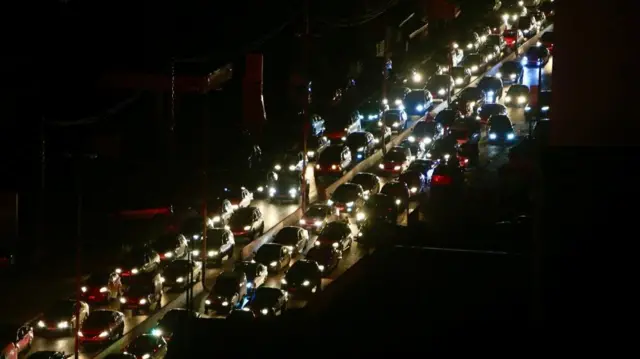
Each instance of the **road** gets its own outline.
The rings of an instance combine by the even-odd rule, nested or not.
[[[292,204],[288,205],[274,204],[264,200],[258,200],[254,202],[265,215],[265,229],[271,228],[296,209],[298,205]],[[329,277],[323,280],[323,289],[362,258],[366,251],[355,242],[353,247],[345,254],[338,267]],[[488,169],[498,167],[497,163],[506,159],[507,149],[502,146],[494,146],[483,143],[480,154],[481,158],[481,166],[484,172]],[[74,338],[68,337],[55,339],[38,337],[34,341],[32,351],[41,350],[56,350],[68,352],[73,352],[74,346]],[[33,309],[33,315],[37,314],[38,310],[47,307],[42,298],[55,299],[55,297],[38,295],[32,290],[26,297],[28,298],[25,306]],[[523,135],[528,131],[524,119],[524,109],[510,109],[509,114],[518,132]],[[130,316],[131,313],[127,313],[127,318],[125,324],[125,332],[129,331],[148,317],[144,315]],[[538,83],[537,70],[526,68],[523,83],[530,86]],[[542,83],[544,89],[550,86],[551,78],[552,60],[544,68]],[[208,269],[207,274],[207,287],[210,289],[221,269]],[[278,274],[270,277],[265,286],[279,287],[283,274]],[[167,290],[163,297],[163,306],[177,297],[181,293]],[[204,292],[195,299],[199,311],[203,311],[206,292]],[[311,182],[312,195],[316,190],[311,173],[313,168],[309,166],[307,175]],[[300,307],[305,305],[305,301],[294,299],[290,303],[290,307]],[[82,358],[90,358],[96,355],[97,351],[83,351]],[[397,223],[406,225],[406,216],[402,214]],[[228,269],[232,268],[232,261],[227,261],[222,267]],[[73,281],[67,281],[69,289],[66,293],[72,293]],[[0,308],[9,309],[14,309],[16,305],[4,305]],[[498,69],[493,69],[490,74],[496,73]],[[17,302],[15,297],[11,298],[13,303]],[[412,204],[412,210],[416,204]],[[383,178],[383,182],[388,179]],[[60,293],[59,289],[55,291]]]

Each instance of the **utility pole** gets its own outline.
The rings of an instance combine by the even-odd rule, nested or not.
[[[387,64],[389,60],[387,49],[389,40],[391,37],[389,33],[389,29],[387,26],[385,33],[385,38],[383,42],[383,66],[382,73],[383,77],[382,82],[382,98],[387,100],[386,104],[383,103],[384,109],[383,114],[389,107],[389,101],[390,101],[387,97],[387,82],[389,74],[388,68]],[[387,152],[386,147],[386,138],[385,136],[387,128],[383,115],[379,120],[382,122],[382,152],[385,156]]]
[[[75,339],[74,346],[74,350],[75,358],[79,358],[80,343],[78,334],[79,332],[81,323],[80,318],[80,304],[82,299],[81,282],[82,273],[81,269],[82,259],[82,209],[83,203],[82,192],[83,160],[82,158],[75,158],[76,176],[76,194],[77,198],[76,229],[76,289],[75,318],[74,332],[73,334]]]
[[[208,188],[209,184],[208,169],[210,136],[209,131],[209,104],[206,100],[203,105],[202,119],[203,137],[203,151],[202,155],[203,161],[203,172],[202,197],[203,201],[202,206],[203,230],[202,239],[202,247],[200,251],[201,255],[202,263],[201,279],[204,290],[208,290],[206,286],[206,273],[208,252],[207,249],[207,236],[209,219],[208,210]]]
[[[304,16],[305,28],[303,43],[303,62],[305,67],[304,72],[306,79],[305,84],[307,84],[306,95],[304,101],[302,136],[302,146],[303,158],[301,182],[301,200],[300,200],[302,212],[305,213],[307,206],[308,188],[306,180],[307,164],[307,145],[308,127],[310,127],[309,104],[309,99],[308,84],[310,80],[309,49],[310,45],[309,43],[310,39],[309,28],[309,0],[305,0]]]
[[[42,245],[44,243],[45,223],[45,207],[46,201],[45,197],[46,169],[46,124],[45,119],[43,116],[41,119],[40,134],[40,169],[41,175],[40,188],[39,211],[38,215],[40,216],[39,220],[38,239],[40,241],[39,245]]]

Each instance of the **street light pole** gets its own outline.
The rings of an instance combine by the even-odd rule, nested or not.
[[[82,298],[81,284],[82,240],[82,207],[83,203],[82,192],[82,179],[83,173],[82,166],[82,162],[78,162],[76,165],[76,199],[77,203],[76,224],[76,296],[75,311],[74,340],[74,350],[75,358],[79,358],[80,343],[79,340],[79,332],[81,323],[80,318],[80,305]]]

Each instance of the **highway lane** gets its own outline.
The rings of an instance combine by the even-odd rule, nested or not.
[[[296,204],[285,205],[269,203],[265,200],[258,200],[254,202],[265,215],[265,228],[270,228],[297,208]],[[337,269],[327,278],[323,280],[323,287],[325,287],[354,264],[366,254],[366,250],[355,243],[352,249],[346,253]],[[73,352],[73,338],[48,339],[39,337],[34,342],[33,350],[60,350],[68,352]],[[512,120],[519,130],[526,131],[523,109],[514,109],[509,111]],[[504,148],[497,148],[493,154],[491,148],[496,146],[483,146],[486,151],[481,151],[481,156],[489,159],[504,153]],[[524,84],[531,85],[537,83],[537,69],[526,69]],[[136,325],[146,319],[145,315],[133,316],[127,316],[126,331],[128,331]],[[279,275],[271,277],[267,283],[268,286],[279,287],[283,273]],[[215,277],[221,269],[207,270],[208,286],[212,285]],[[163,305],[177,297],[180,293],[166,292],[163,298]],[[550,84],[550,77],[552,61],[545,68],[543,79],[543,87],[547,79]],[[307,176],[312,184],[311,188],[312,194],[316,191],[312,170],[310,166],[307,171]],[[205,293],[196,299],[201,311],[204,305]],[[292,307],[303,306],[306,302],[294,299],[291,303]],[[80,357],[92,357],[96,352],[86,352]],[[406,217],[404,216],[399,219],[400,224],[406,224]],[[232,262],[227,262],[224,267],[231,268]]]

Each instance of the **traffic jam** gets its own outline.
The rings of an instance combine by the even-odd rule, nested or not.
[[[552,24],[553,7],[548,2],[534,8],[519,4],[494,10],[484,22],[455,37],[443,50],[447,61],[418,64],[403,74],[393,73],[384,92],[367,99],[347,117],[313,118],[306,151],[292,150],[274,155],[256,183],[221,189],[218,198],[209,204],[207,217],[189,217],[175,230],[129,252],[116,266],[91,275],[81,283],[81,302],[71,292],[40,312],[39,316],[27,324],[6,329],[0,358],[15,358],[25,353],[34,358],[63,358],[73,354],[76,336],[81,346],[81,357],[95,357],[165,307],[172,307],[147,332],[125,341],[121,347],[108,350],[119,358],[163,358],[168,351],[168,343],[184,321],[192,317],[223,317],[233,321],[277,317],[289,308],[303,307],[308,299],[325,288],[375,246],[370,233],[379,230],[380,224],[407,225],[407,216],[425,194],[445,197],[464,190],[467,174],[488,160],[484,153],[497,149],[507,151],[539,124],[549,120],[551,91],[536,73],[550,76],[554,46]],[[306,201],[305,211],[300,218],[269,236],[271,226],[257,202],[298,205]],[[193,312],[170,304],[189,288],[199,286],[205,278],[203,293],[196,296]],[[356,174],[352,169],[381,151],[381,159]],[[309,193],[335,187],[326,197],[309,204]],[[349,181],[339,180],[349,173]],[[251,246],[250,256],[243,248]],[[201,242],[206,235],[206,249]]]

